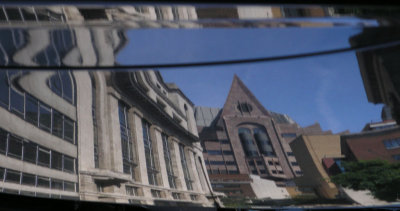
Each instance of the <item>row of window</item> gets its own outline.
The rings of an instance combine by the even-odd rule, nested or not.
[[[18,184],[31,186],[43,188],[48,188],[56,190],[60,190],[67,191],[76,192],[76,183],[52,178],[35,175],[17,171],[9,169],[0,168],[0,179],[4,182],[16,183]]]
[[[259,156],[259,152],[264,155],[267,156],[275,157],[276,155],[267,132],[262,128],[255,128],[251,129],[243,127],[242,127],[238,129],[238,134],[244,149],[246,156],[250,157],[254,157]],[[257,147],[256,145],[255,143],[257,143]]]
[[[386,149],[392,149],[399,148],[400,146],[400,138],[393,138],[395,139],[385,140],[383,141],[384,145],[385,145]]]
[[[397,161],[400,161],[400,154],[395,154],[397,155],[393,155],[393,159]]]
[[[216,169],[210,170],[212,169],[207,169],[209,175],[210,174],[239,174],[239,171],[237,170],[230,170],[220,169]]]
[[[128,117],[128,106],[120,101],[119,104],[119,115],[121,135],[122,153],[123,160],[124,172],[130,174],[134,177],[134,167],[133,142],[131,137],[130,132]],[[157,186],[159,183],[157,177],[157,175],[159,172],[156,167],[155,159],[153,149],[153,143],[150,136],[150,123],[143,119],[142,120],[142,130],[146,162],[148,179],[149,184]],[[166,165],[168,176],[169,183],[171,188],[176,188],[175,178],[172,166],[172,161],[168,142],[168,138],[166,134],[162,134],[163,149],[164,153],[164,158]],[[193,181],[191,180],[189,171],[184,150],[184,145],[179,144],[179,151],[181,159],[181,163],[187,188],[189,190],[193,190],[192,183]]]
[[[75,159],[69,156],[60,153],[53,150],[48,149],[39,145],[28,140],[23,139],[0,128],[0,153],[10,157],[14,158],[42,166],[54,169],[71,173],[75,173]]]
[[[221,154],[226,155],[233,155],[233,151],[227,150],[221,150],[223,151],[219,150],[207,150],[206,152],[210,155],[223,155]]]
[[[211,165],[236,165],[236,162],[234,161],[216,161],[210,160],[209,163]]]
[[[74,121],[32,96],[24,92],[15,89],[11,84],[13,78],[21,76],[22,73],[17,71],[0,71],[0,105],[24,119],[28,122],[43,130],[48,132],[71,143],[74,143],[75,129],[75,125]]]
[[[207,140],[204,142],[218,142],[222,144],[230,144],[229,140],[223,139],[224,140],[213,139],[211,140]]]
[[[79,200],[79,197],[77,196],[71,196],[55,194],[51,194],[39,192],[35,192],[22,190],[17,190],[4,188],[0,188],[0,192],[6,193],[9,194],[17,194],[34,197],[51,198],[61,199],[72,200]]]

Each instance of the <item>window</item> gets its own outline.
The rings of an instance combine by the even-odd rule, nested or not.
[[[171,156],[170,149],[168,141],[168,138],[166,134],[162,133],[162,140],[163,144],[164,158],[166,165],[166,167],[170,188],[176,188],[175,176],[174,175],[172,161]]]
[[[18,183],[18,184],[20,183],[21,173],[17,171],[7,169],[6,172],[5,182]]]
[[[38,100],[29,95],[27,95],[26,102],[26,120],[31,123],[37,126],[38,124],[38,113],[39,115],[38,108]]]
[[[260,174],[267,174],[266,170],[260,170]]]
[[[252,106],[249,104],[245,102],[243,103],[238,103],[237,109],[241,112],[244,113],[250,113],[252,110]]]
[[[226,155],[233,155],[233,152],[229,150],[230,151],[226,150],[223,150],[223,154]]]
[[[53,92],[61,97],[67,101],[71,103],[73,103],[73,95],[74,91],[73,84],[70,72],[62,71],[57,71],[49,80],[48,84],[50,88]]]
[[[73,120],[69,119],[68,117],[64,116],[64,139],[72,143],[74,143],[74,124]]]
[[[51,189],[62,190],[63,190],[63,182],[62,180],[52,179],[51,180]]]
[[[51,109],[48,107],[42,104],[40,104],[40,113],[39,118],[40,118],[39,122],[39,126],[40,128],[49,132],[51,132]]]
[[[22,173],[22,180],[21,184],[26,185],[35,186],[36,184],[36,176],[32,174],[24,173]]]
[[[161,198],[161,191],[157,190],[151,190],[152,197],[155,198]]]
[[[121,140],[122,152],[123,168],[123,172],[131,175],[131,178],[134,178],[133,151],[133,145],[130,131],[128,113],[128,109],[126,105],[121,102],[119,102],[119,114],[120,128]]]
[[[228,170],[228,173],[231,174],[239,174],[239,171],[235,170]]]
[[[277,171],[275,170],[270,171],[274,174],[277,174]]]
[[[43,147],[39,147],[38,150],[38,165],[41,165],[46,167],[50,167],[50,150],[42,148]]]
[[[256,161],[257,165],[259,166],[263,166],[263,162],[261,161]]]
[[[96,86],[94,77],[92,73],[90,73],[90,76],[92,88],[91,92],[92,94],[92,113],[93,129],[93,133],[94,139],[93,137],[94,145],[94,158],[95,168],[99,168],[99,156],[98,137],[98,128],[96,114],[97,114],[96,104]]]
[[[10,94],[11,104],[11,111],[12,111],[18,115],[22,117],[24,117],[24,97],[24,93],[22,93],[16,90],[12,87],[11,90]]]
[[[297,174],[300,175],[304,174],[303,173],[303,172],[298,170],[294,172]]]
[[[291,165],[294,166],[298,166],[298,163],[296,162],[291,162]]]
[[[75,183],[71,182],[64,181],[64,190],[67,191],[75,192],[76,191],[75,188]]]
[[[223,161],[209,161],[211,165],[225,165],[225,162]]]
[[[0,153],[5,154],[6,154],[7,148],[8,133],[0,128]]]
[[[220,140],[221,144],[230,144],[229,140],[221,140],[221,142]]]
[[[386,148],[387,149],[392,149],[399,148],[400,146],[400,138],[394,138],[396,139],[386,140],[383,141]]]
[[[75,163],[74,158],[64,155],[64,160],[63,158],[64,164],[64,171],[68,172],[73,173],[75,172],[74,163],[74,161]]]
[[[234,161],[225,161],[226,165],[236,165],[236,162]]]
[[[2,106],[8,108],[9,102],[9,83],[7,71],[0,71],[0,106]]]
[[[251,157],[258,156],[258,152],[253,140],[250,129],[244,128],[239,128],[238,133],[239,133],[239,137],[245,151],[246,156]]]
[[[396,154],[398,155],[393,155],[393,159],[397,161],[399,161],[400,159],[400,154]]]
[[[21,159],[22,157],[22,139],[17,137],[13,135],[10,135],[9,138],[8,146],[8,150],[7,155],[11,157],[18,158],[16,159]]]
[[[182,168],[184,172],[184,176],[186,185],[188,190],[193,190],[192,183],[191,178],[190,180],[190,175],[188,167],[184,150],[184,145],[180,144],[179,143],[179,147],[181,162]]]
[[[275,156],[275,152],[272,145],[269,137],[267,133],[264,129],[260,128],[255,128],[253,129],[254,137],[262,154],[268,156]]]
[[[294,153],[292,152],[287,152],[287,155],[290,156],[294,156]]]
[[[198,196],[196,195],[191,194],[190,196],[191,200],[195,201],[198,200]]]
[[[4,177],[5,169],[0,167],[0,181],[3,181]]]
[[[63,138],[63,115],[57,111],[53,110],[53,116],[52,114],[53,119],[52,124],[53,125],[52,129],[52,133],[57,136],[61,138]]]
[[[23,154],[23,160],[28,162],[36,164],[37,150],[37,145],[31,142],[24,142],[23,149],[24,156]]]
[[[129,186],[125,186],[127,195],[134,196],[138,196],[138,189],[137,187]]]
[[[249,166],[255,166],[254,160],[253,162],[252,160],[248,162]]]
[[[251,173],[254,174],[258,174],[258,171],[256,170],[252,170]]]
[[[279,170],[278,172],[279,174],[283,174],[283,171]]]
[[[58,153],[59,152],[52,151],[51,154],[51,168],[59,170],[62,170],[63,159],[62,158],[62,154]]]
[[[150,125],[146,120],[142,120],[143,139],[144,143],[146,161],[147,171],[149,184],[152,185],[158,185],[157,179],[156,176],[157,172],[154,159],[152,141],[150,137]]]
[[[174,199],[181,199],[181,195],[178,193],[172,193],[173,200]]]
[[[207,153],[210,155],[222,155],[222,154],[221,150],[207,150]]]
[[[272,161],[268,161],[269,166],[270,165],[273,165],[273,162]]]
[[[42,177],[38,176],[37,179],[37,186],[39,187],[46,188],[50,188],[50,179],[47,177]]]

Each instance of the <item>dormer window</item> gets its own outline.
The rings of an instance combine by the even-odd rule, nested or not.
[[[252,111],[252,107],[249,103],[245,102],[239,102],[237,106],[237,108],[240,112],[245,113],[250,113]]]

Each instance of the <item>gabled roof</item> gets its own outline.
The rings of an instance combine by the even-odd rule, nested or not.
[[[240,114],[240,112],[233,109],[238,103],[246,102],[252,105],[253,111],[255,113],[261,112],[261,115],[265,115],[270,116],[270,114],[262,105],[258,100],[242,81],[239,78],[235,73],[232,83],[227,99],[225,102],[222,112],[221,116],[230,115],[234,115],[238,113]]]

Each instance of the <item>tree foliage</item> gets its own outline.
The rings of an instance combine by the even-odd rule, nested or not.
[[[349,162],[344,162],[343,165],[345,169],[345,172],[341,174],[333,176],[332,179],[333,182],[342,186],[356,190],[370,190],[375,197],[382,200],[391,201],[395,201],[400,194],[400,163],[391,164],[386,161],[378,160],[371,161]]]

